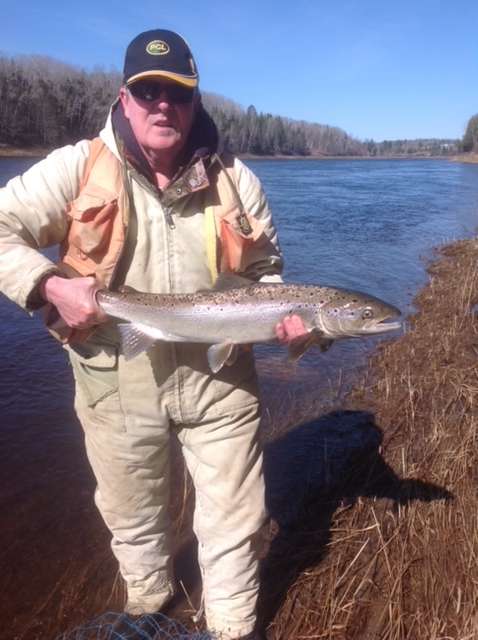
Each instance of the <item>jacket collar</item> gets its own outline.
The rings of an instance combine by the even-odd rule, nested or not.
[[[207,188],[210,183],[208,176],[209,168],[214,164],[214,158],[218,148],[218,132],[215,124],[204,108],[200,105],[184,152],[177,172],[170,184],[161,194],[161,201],[168,206],[190,194]],[[156,189],[153,173],[148,161],[136,139],[128,120],[124,114],[121,103],[118,99],[112,107],[106,129],[111,131],[116,153],[125,160]],[[105,140],[106,136],[102,131],[102,138],[110,147],[111,138]]]

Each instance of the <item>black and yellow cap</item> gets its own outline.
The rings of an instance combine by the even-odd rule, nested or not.
[[[187,43],[179,34],[168,30],[156,29],[141,33],[131,41],[126,51],[123,75],[124,84],[129,85],[143,79],[166,78],[185,86],[193,88],[198,85],[199,78],[193,56]]]

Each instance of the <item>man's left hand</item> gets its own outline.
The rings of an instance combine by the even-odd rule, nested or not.
[[[301,317],[297,315],[290,316],[287,316],[275,326],[276,336],[280,343],[287,345],[289,343],[293,340],[301,336],[308,334],[309,332],[305,326]]]

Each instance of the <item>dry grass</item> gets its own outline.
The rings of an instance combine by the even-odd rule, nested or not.
[[[263,616],[269,624],[268,639],[298,639],[465,640],[478,637],[478,530],[477,503],[478,451],[477,447],[478,323],[472,307],[478,303],[477,241],[463,241],[439,250],[437,260],[429,266],[430,284],[415,298],[419,311],[410,321],[410,331],[403,337],[382,347],[371,362],[368,378],[347,399],[348,410],[370,412],[383,434],[381,448],[367,452],[350,464],[344,480],[332,490],[305,499],[300,518],[277,540],[265,572]]]

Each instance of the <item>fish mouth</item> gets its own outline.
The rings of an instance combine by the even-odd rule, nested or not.
[[[372,325],[364,327],[364,333],[375,334],[383,333],[395,330],[401,329],[403,325],[401,321],[392,321],[385,319]]]
[[[371,336],[377,334],[382,334],[402,329],[403,326],[401,321],[386,319],[380,321],[376,319],[367,323],[348,325],[344,324],[337,326],[331,326],[329,325],[323,328],[324,332],[324,335],[333,339],[343,337],[360,337]]]

